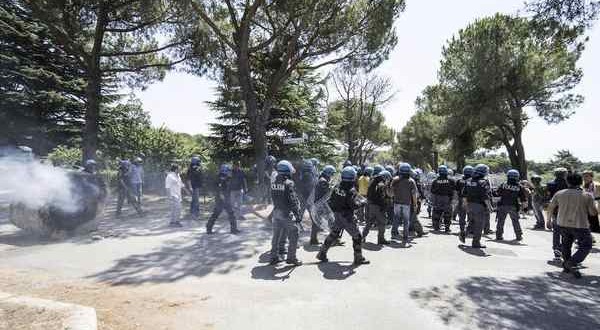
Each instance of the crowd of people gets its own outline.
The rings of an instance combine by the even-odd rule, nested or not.
[[[311,223],[309,245],[321,245],[316,258],[322,262],[327,262],[327,252],[333,245],[343,245],[340,240],[344,231],[351,236],[355,265],[368,264],[362,253],[362,247],[373,227],[377,230],[377,245],[388,245],[395,239],[404,247],[411,247],[411,238],[426,235],[419,218],[422,206],[426,203],[433,230],[450,233],[453,220],[458,219],[459,228],[458,237],[463,244],[471,237],[471,248],[483,249],[482,236],[494,234],[497,241],[504,240],[505,218],[510,217],[516,242],[523,240],[523,231],[520,220],[522,214],[531,210],[536,220],[535,230],[552,229],[552,248],[555,260],[561,262],[565,272],[580,276],[578,266],[590,252],[594,241],[591,232],[600,232],[597,202],[600,198],[600,185],[594,182],[593,172],[587,171],[581,174],[558,167],[554,172],[555,178],[544,185],[540,176],[534,174],[528,182],[516,169],[509,170],[503,183],[494,188],[488,177],[489,169],[487,165],[465,166],[460,176],[443,164],[435,172],[425,173],[407,163],[392,165],[357,166],[348,161],[343,163],[338,177],[336,166],[326,165],[320,169],[318,159],[309,159],[296,164],[299,170],[290,162],[269,156],[265,161],[264,179],[269,183],[262,192],[265,200],[273,204],[273,210],[269,218],[273,226],[271,253],[271,264],[275,265],[283,261],[292,265],[302,265],[296,254],[303,219],[307,213]],[[229,221],[231,234],[239,234],[237,221],[243,218],[241,208],[248,190],[247,178],[238,161],[231,166],[227,164],[220,165],[215,186],[214,209],[206,225],[206,234],[212,234],[215,222],[224,210]],[[193,157],[185,174],[186,183],[181,179],[179,166],[172,165],[164,181],[171,207],[170,226],[180,226],[182,189],[191,195],[190,215],[192,219],[199,219],[199,197],[204,181],[200,157]],[[117,214],[120,214],[125,200],[142,215],[141,185],[143,181],[142,159],[138,158],[131,162],[126,160],[119,162]],[[492,231],[490,218],[495,211],[497,227]],[[318,239],[319,231],[328,233],[322,244]],[[577,242],[577,252],[572,254],[573,242]],[[389,225],[391,241],[385,237]]]

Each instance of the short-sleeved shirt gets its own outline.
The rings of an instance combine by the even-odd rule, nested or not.
[[[165,187],[169,196],[177,200],[181,201],[181,190],[184,186],[184,185],[178,173],[172,172],[168,172],[166,177],[165,180]]]
[[[417,187],[415,181],[411,178],[407,178],[395,177],[391,184],[391,189],[393,196],[393,200],[394,204],[411,205],[413,201],[413,196],[415,196],[417,192]]]
[[[370,183],[370,179],[368,176],[364,175],[358,179],[358,188],[359,194],[366,197],[368,193],[369,183]]]
[[[558,216],[557,221],[559,226],[573,228],[589,228],[589,223],[588,216],[597,214],[592,195],[581,189],[566,189],[557,192],[552,199],[549,206],[549,212],[552,213],[558,206]]]

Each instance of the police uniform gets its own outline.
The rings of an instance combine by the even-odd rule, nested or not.
[[[117,178],[118,184],[118,193],[117,200],[116,215],[119,216],[122,211],[122,207],[125,200],[132,206],[133,206],[137,213],[141,215],[142,211],[141,206],[131,190],[129,184],[131,171],[130,170],[131,164],[127,161],[122,161],[119,167]]]
[[[418,217],[421,211],[422,201],[424,198],[423,184],[421,182],[419,177],[414,178],[417,188],[417,195],[418,193],[417,201],[417,205],[413,206],[413,210],[411,210],[411,214],[410,229],[408,229],[412,232],[416,232],[417,236],[419,237],[423,236],[424,232],[422,225]]]
[[[231,198],[230,175],[219,175],[216,188],[215,204],[213,212],[206,225],[207,233],[211,234],[215,222],[224,209],[227,213],[229,218],[230,225],[230,229],[231,233],[236,233],[238,232],[236,220],[234,212],[232,206],[231,202]]]
[[[364,198],[360,197],[354,186],[354,182],[342,182],[335,186],[329,201],[329,205],[334,213],[335,220],[330,233],[325,240],[317,257],[321,261],[327,261],[326,253],[329,249],[338,238],[343,229],[351,235],[353,243],[354,259],[354,263],[357,264],[364,262],[361,245],[362,241],[362,237],[354,217],[354,211],[363,206],[366,201]]]
[[[271,245],[271,262],[276,263],[282,259],[281,248],[285,243],[286,237],[289,241],[287,256],[287,261],[291,263],[297,262],[296,253],[298,243],[300,215],[300,203],[296,191],[295,185],[289,175],[279,173],[271,185],[271,196],[274,208],[272,221],[273,225],[273,235]],[[295,219],[291,218],[293,214]]]
[[[481,247],[481,240],[483,228],[486,217],[489,213],[490,186],[488,180],[478,177],[474,177],[467,180],[465,184],[464,194],[467,201],[468,215],[473,231],[473,238],[472,243],[473,247]]]
[[[365,227],[363,229],[362,235],[364,240],[365,240],[373,226],[376,226],[378,231],[378,244],[384,244],[388,243],[385,239],[386,220],[385,213],[387,203],[388,189],[383,177],[375,177],[370,184],[367,195],[368,199],[368,215]]]
[[[458,216],[458,220],[461,233],[466,234],[467,220],[467,213],[466,206],[464,203],[465,191],[466,181],[471,177],[463,174],[463,177],[456,182],[456,189],[458,197],[457,210],[456,212]]]
[[[324,198],[328,198],[328,195],[330,191],[330,184],[328,179],[324,176],[320,176],[315,187],[314,201],[317,208],[321,207]],[[317,245],[319,244],[317,235],[321,228],[316,224],[316,221],[320,221],[320,219],[313,219],[311,227],[310,242],[311,245]],[[332,225],[331,223],[327,225]]]
[[[508,181],[508,182],[501,184],[495,195],[501,198],[498,204],[497,217],[497,227],[496,236],[497,240],[503,240],[504,225],[506,217],[510,216],[517,241],[522,239],[522,230],[519,221],[519,212],[521,203],[527,200],[525,189],[520,183]]]
[[[455,181],[445,176],[441,176],[432,181],[431,192],[433,196],[433,208],[432,221],[434,230],[440,230],[441,225],[440,223],[443,217],[446,232],[450,231],[452,212],[452,197],[454,196],[455,186]]]

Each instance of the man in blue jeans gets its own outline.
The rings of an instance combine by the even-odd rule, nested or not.
[[[415,208],[417,204],[417,187],[415,181],[410,176],[412,170],[410,164],[404,163],[399,166],[398,177],[397,175],[393,180],[391,184],[391,189],[393,197],[394,207],[394,216],[392,228],[392,239],[398,239],[399,237],[398,227],[401,219],[403,224],[403,231],[402,242],[403,246],[408,247],[411,213],[411,209]]]
[[[201,165],[201,159],[197,156],[193,156],[191,159],[190,165],[187,173],[187,177],[192,195],[191,205],[190,210],[190,217],[195,220],[197,220],[199,216],[199,202],[200,190],[202,186],[203,182],[203,175]]]
[[[583,180],[582,176],[578,173],[571,173],[567,177],[568,188],[557,192],[552,199],[548,208],[549,215],[558,210],[556,225],[549,218],[548,226],[553,227],[553,231],[560,232],[562,243],[561,247],[563,271],[572,274],[577,278],[582,276],[577,268],[579,263],[583,262],[592,249],[592,239],[588,217],[597,215],[597,210],[594,204],[594,199],[592,195],[584,191],[581,187]],[[575,241],[578,244],[576,252],[572,256],[572,246]]]

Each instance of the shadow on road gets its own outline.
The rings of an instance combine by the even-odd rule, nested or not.
[[[465,245],[461,244],[457,246],[459,249],[468,254],[473,255],[479,257],[487,257],[492,256],[484,251],[486,250],[484,249],[480,249]]]
[[[233,235],[226,233],[210,235],[194,233],[166,241],[161,247],[150,253],[132,255],[119,260],[111,268],[88,277],[89,278],[114,285],[140,285],[146,283],[169,283],[188,277],[202,277],[211,273],[226,274],[234,270],[243,268],[241,261],[254,257],[259,254],[265,240],[270,240],[270,232],[257,227],[259,221],[245,221],[243,226],[254,227],[243,231],[241,235]],[[221,225],[226,227],[227,223]],[[226,231],[222,228],[221,232]]]
[[[322,273],[324,278],[330,280],[344,280],[351,276],[355,274],[355,270],[358,266],[353,265],[352,262],[342,262],[331,261],[324,263],[318,263],[318,268]]]
[[[252,269],[251,274],[253,279],[270,280],[278,280],[283,281],[289,279],[292,273],[296,267],[292,265],[288,265],[278,268],[274,266],[270,265],[260,265],[262,266],[257,266]]]
[[[423,308],[435,312],[446,325],[475,329],[507,329],[511,330],[532,329],[598,329],[600,324],[600,276],[585,276],[578,280],[567,274],[552,272],[545,276],[523,277],[515,279],[504,279],[489,277],[472,277],[459,281],[456,286],[444,286],[410,291],[410,296]]]

